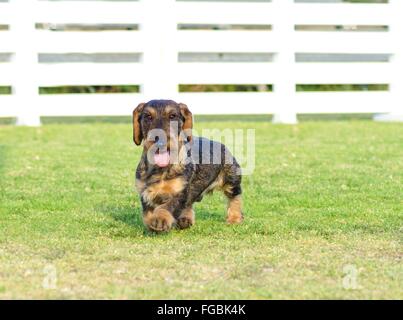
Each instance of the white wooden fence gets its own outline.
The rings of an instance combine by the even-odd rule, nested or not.
[[[0,31],[0,53],[13,53],[13,59],[8,63],[0,63],[0,86],[12,86],[13,94],[0,96],[0,117],[17,117],[17,124],[38,125],[42,116],[121,115],[129,115],[137,103],[154,98],[171,98],[187,103],[196,114],[275,114],[275,122],[294,122],[296,113],[376,113],[401,112],[403,105],[403,27],[403,0],[391,0],[387,3],[370,4],[334,3],[302,3],[289,0],[274,0],[270,2],[212,2],[161,0],[119,1],[65,1],[12,0],[0,3],[0,25],[9,26],[8,30]],[[136,63],[38,63],[38,53],[141,53],[141,61]],[[190,52],[274,53],[274,62],[178,62],[178,54]],[[67,85],[123,85],[141,85],[141,92],[129,94],[77,94],[39,95],[39,87]],[[340,62],[306,63],[296,62],[295,55],[299,53],[388,54],[392,57],[389,62]],[[274,92],[214,92],[178,93],[178,84],[273,84]],[[86,31],[52,32],[36,28],[37,23],[68,24],[139,24],[139,31]],[[296,92],[296,84],[381,84],[390,84],[390,91],[342,92]],[[386,32],[372,32],[296,31],[295,25],[376,25],[389,26]],[[272,25],[271,30],[178,30],[178,24],[235,24]]]

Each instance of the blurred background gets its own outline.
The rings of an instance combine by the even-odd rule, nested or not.
[[[0,0],[0,116],[22,125],[40,125],[41,117],[78,116],[129,116],[133,106],[142,101],[157,98],[175,99],[188,103],[196,114],[272,114],[274,123],[297,123],[297,114],[357,114],[394,113],[376,117],[385,120],[401,120],[402,97],[401,48],[402,24],[397,13],[402,9],[401,1],[371,0],[176,0]]]

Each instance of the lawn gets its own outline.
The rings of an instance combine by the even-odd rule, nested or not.
[[[254,175],[244,177],[245,222],[238,226],[225,225],[223,196],[215,194],[196,205],[197,222],[192,229],[157,236],[145,232],[141,222],[139,200],[134,188],[134,172],[141,150],[132,144],[130,123],[104,123],[46,124],[39,128],[26,128],[3,125],[0,129],[0,298],[34,298],[213,299],[330,299],[403,299],[402,231],[403,209],[403,125],[375,123],[368,120],[305,121],[295,126],[272,125],[268,121],[250,118],[246,121],[219,119],[215,121],[198,121],[196,128],[256,128],[256,166]]]

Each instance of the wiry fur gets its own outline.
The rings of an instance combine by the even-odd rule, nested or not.
[[[144,141],[143,148],[143,153],[136,171],[136,187],[141,197],[144,224],[151,230],[158,232],[168,231],[175,226],[182,229],[192,226],[195,221],[195,215],[192,207],[194,202],[201,201],[205,194],[215,189],[221,189],[228,199],[227,223],[240,223],[243,219],[241,204],[241,181],[240,168],[235,159],[223,144],[200,137],[194,137],[190,134],[187,141],[179,143],[180,154],[187,156],[190,161],[173,164],[163,168],[149,162],[147,156],[147,151],[155,142]],[[153,100],[147,103],[140,104],[133,112],[133,136],[135,143],[139,145],[146,138],[149,131],[156,128],[163,129],[167,134],[168,138],[167,145],[173,147],[172,140],[179,138],[173,137],[169,134],[170,115],[174,113],[180,129],[190,130],[193,125],[192,115],[186,105],[169,100]],[[185,146],[189,147],[187,151],[183,148]]]

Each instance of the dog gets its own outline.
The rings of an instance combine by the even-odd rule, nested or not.
[[[229,224],[237,224],[243,221],[241,189],[241,169],[236,160],[223,144],[204,138],[192,136],[193,117],[188,107],[184,104],[169,100],[152,100],[146,103],[139,104],[133,111],[133,141],[138,146],[143,144],[143,152],[136,171],[136,188],[140,195],[142,207],[142,216],[145,227],[152,232],[167,232],[174,228],[185,229],[191,227],[195,222],[194,203],[201,201],[204,195],[216,189],[222,190],[228,200],[227,213],[226,219]]]

